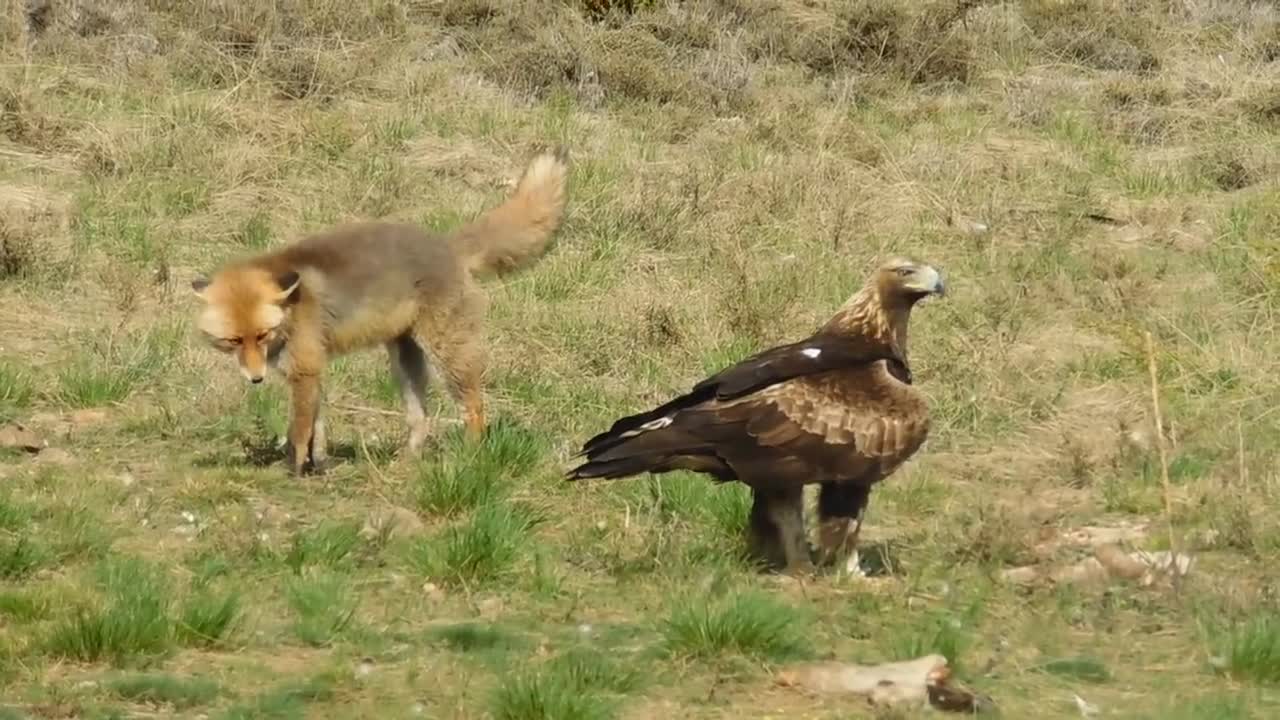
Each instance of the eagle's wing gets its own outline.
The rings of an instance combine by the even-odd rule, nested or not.
[[[739,479],[755,486],[880,478],[905,460],[923,443],[928,431],[928,412],[919,391],[895,378],[885,367],[877,363],[800,377],[774,384],[758,392],[726,400],[710,397],[695,405],[678,408],[617,436],[589,451],[589,461],[570,473],[575,477],[619,477],[641,471],[656,472],[683,469],[706,472],[722,480]]]
[[[713,399],[726,401],[742,397],[793,379],[871,364],[878,360],[888,361],[898,379],[910,383],[910,371],[904,360],[890,349],[868,342],[864,338],[818,333],[804,340],[772,348],[744,359],[699,382],[689,391],[649,411],[621,418],[608,429],[589,439],[576,457],[602,452],[614,444],[637,434],[669,422],[674,414]]]
[[[894,470],[925,442],[930,426],[926,404],[918,390],[894,379],[883,367],[867,366],[800,379],[769,388],[752,397],[718,408],[714,411],[728,423],[741,423],[744,435],[736,446],[731,445],[722,450],[727,464],[744,480],[766,482],[812,482],[863,479],[876,480]]]

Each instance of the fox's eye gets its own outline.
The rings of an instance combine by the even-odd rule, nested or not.
[[[271,331],[262,331],[257,334],[256,338],[259,343],[263,342],[269,335]]]
[[[231,345],[236,346],[240,345],[242,342],[242,338],[236,337],[232,338],[227,338],[226,342]]]

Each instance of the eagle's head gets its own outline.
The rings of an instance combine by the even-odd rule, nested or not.
[[[872,283],[875,287],[881,305],[886,308],[898,307],[909,308],[919,301],[932,295],[943,296],[945,292],[945,284],[941,273],[936,267],[903,257],[892,257],[881,264],[873,274]]]

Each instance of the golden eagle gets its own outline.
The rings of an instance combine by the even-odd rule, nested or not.
[[[856,563],[857,536],[872,486],[890,475],[922,446],[930,429],[926,399],[913,385],[907,354],[907,333],[911,309],[926,296],[944,294],[944,281],[936,267],[895,257],[883,263],[830,320],[808,338],[761,352],[698,382],[691,391],[648,411],[619,419],[608,430],[588,440],[576,456],[587,460],[567,473],[567,479],[610,478],[683,470],[705,473],[718,482],[740,481],[751,488],[753,499],[748,525],[749,548],[758,558],[794,573],[813,572],[803,519],[803,485],[819,484],[819,552],[826,563],[841,557]]]

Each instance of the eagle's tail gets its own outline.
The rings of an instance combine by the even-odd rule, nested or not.
[[[616,479],[644,473],[658,474],[678,470],[687,470],[707,473],[721,480],[735,479],[734,473],[715,452],[712,446],[693,427],[684,427],[684,417],[667,415],[635,427],[619,422],[615,427],[589,440],[578,457],[585,457],[586,461],[566,473],[566,479],[570,481],[587,478]],[[619,431],[618,424],[628,429]]]
[[[628,477],[648,472],[663,472],[661,459],[654,463],[655,458],[641,456],[599,461],[588,461],[566,472],[565,479],[571,481],[594,478],[599,479],[614,479]]]

